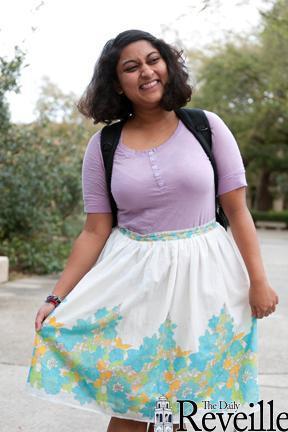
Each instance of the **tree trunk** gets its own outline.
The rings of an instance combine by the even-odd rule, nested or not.
[[[271,172],[264,168],[260,175],[257,191],[257,197],[256,201],[257,205],[257,210],[262,211],[266,211],[271,209],[273,204],[273,198],[269,190],[269,184],[271,173]]]

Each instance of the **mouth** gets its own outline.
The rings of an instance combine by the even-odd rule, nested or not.
[[[142,90],[148,90],[157,86],[158,84],[159,86],[160,80],[155,79],[151,81],[143,84],[138,87]]]

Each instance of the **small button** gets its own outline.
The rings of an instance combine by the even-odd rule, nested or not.
[[[163,184],[165,183],[161,180],[157,183],[161,186],[165,185]]]
[[[149,155],[153,155],[153,150],[151,150],[147,153],[149,153]]]
[[[152,168],[155,169],[159,168],[156,166],[158,165],[153,164],[152,163]]]

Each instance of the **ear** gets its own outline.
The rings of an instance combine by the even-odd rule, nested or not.
[[[117,93],[120,95],[124,94],[123,93],[123,91],[119,83],[115,82],[114,83],[114,89],[116,92]]]

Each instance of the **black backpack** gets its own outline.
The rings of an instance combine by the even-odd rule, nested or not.
[[[216,219],[227,231],[228,221],[216,195],[216,191],[218,190],[218,179],[216,163],[212,153],[212,140],[209,122],[203,110],[195,108],[191,109],[185,108],[175,109],[176,115],[193,134],[199,142],[211,162],[214,171],[215,193],[215,199]],[[120,138],[121,131],[125,121],[122,120],[106,126],[101,131],[101,148],[106,175],[106,179],[109,196],[113,219],[112,226],[113,227],[117,226],[117,206],[111,191],[111,180],[114,154]]]

